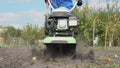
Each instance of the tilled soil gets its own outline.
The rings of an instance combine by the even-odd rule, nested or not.
[[[70,58],[72,57],[68,57],[60,58],[61,57],[55,58],[48,58],[43,54],[44,49],[43,49],[40,47],[36,46],[31,48],[31,47],[24,46],[20,46],[18,47],[4,48],[0,48],[0,68],[120,68],[120,48],[118,47],[107,48],[107,49],[102,48],[90,47],[86,47],[78,46],[76,50],[77,50],[76,55],[77,56],[73,59]]]

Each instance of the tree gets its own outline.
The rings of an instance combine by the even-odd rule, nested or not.
[[[27,45],[31,44],[29,45],[31,45],[35,44],[35,40],[39,38],[37,38],[38,36],[37,37],[39,29],[37,26],[32,26],[32,24],[26,24],[28,25],[24,26],[21,34],[22,38],[23,38],[27,41]]]
[[[80,20],[79,33],[79,37],[76,38],[79,38],[83,40],[88,43],[90,43],[96,34],[97,36],[98,34],[99,40],[100,43],[104,43],[105,44],[101,44],[106,46],[110,45],[110,44],[115,42],[114,40],[118,41],[120,38],[120,26],[119,28],[120,22],[120,16],[119,7],[117,6],[118,0],[113,0],[114,4],[112,6],[108,3],[106,4],[107,8],[103,8],[95,9],[89,7],[88,4],[88,3],[84,6],[83,7],[80,11],[79,8],[76,8],[74,12],[74,16],[75,14]]]
[[[7,26],[9,27],[3,28],[5,29],[3,34],[5,38],[6,37],[21,37],[21,30],[19,29],[17,29],[12,26]]]
[[[45,37],[44,28],[42,26],[39,30],[38,35],[39,40],[40,39],[44,39]]]

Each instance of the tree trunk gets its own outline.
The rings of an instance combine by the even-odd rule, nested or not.
[[[107,39],[108,29],[108,25],[106,26],[105,37],[105,47],[107,47]]]
[[[94,41],[95,35],[94,37],[95,31],[95,20],[94,18],[93,25],[93,37],[92,41],[93,40],[92,44],[93,44],[94,47],[95,45],[94,46]]]

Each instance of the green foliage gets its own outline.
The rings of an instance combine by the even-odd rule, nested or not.
[[[22,36],[22,38],[24,38],[27,42],[27,44],[34,44],[34,40],[36,39],[36,34],[38,30],[37,31],[38,27],[36,26],[33,27],[31,24],[29,24],[23,27],[23,31],[21,32]]]
[[[36,25],[34,26],[31,24],[27,24],[27,25],[23,27],[23,29],[21,33],[22,34],[22,38],[23,38],[27,41],[27,45],[30,44],[31,45],[35,44],[35,41],[41,39],[42,39],[45,37],[44,33],[44,29],[42,27],[40,28],[37,26]]]
[[[45,37],[44,28],[42,26],[39,30],[38,35],[39,40],[40,39],[44,39]]]
[[[113,63],[115,64],[110,64],[112,65],[108,68],[119,68],[119,64]]]
[[[91,43],[93,41],[94,37],[94,36],[98,35],[99,37],[99,43],[102,43],[104,39],[104,42],[107,42],[103,44],[108,45],[109,45],[111,41],[113,44],[115,39],[116,41],[120,40],[120,13],[119,9],[120,10],[118,6],[117,7],[118,0],[113,0],[113,1],[115,4],[111,7],[109,3],[105,4],[107,5],[107,8],[101,9],[102,8],[98,9],[89,8],[88,4],[84,5],[82,9],[76,8],[73,13],[75,14],[73,15],[76,15],[80,20],[79,34],[78,36],[80,37],[77,37],[89,43]]]
[[[6,37],[21,37],[21,30],[19,29],[17,29],[12,26],[7,26],[9,27],[4,28],[4,31],[3,36]]]

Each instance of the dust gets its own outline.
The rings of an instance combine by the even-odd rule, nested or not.
[[[41,49],[43,48],[37,46],[30,48],[31,47],[22,46],[20,47],[4,48],[0,48],[0,58],[4,58],[2,59],[0,59],[0,68],[91,68],[96,67],[98,68],[99,65],[99,68],[103,68],[107,66],[110,67],[111,64],[112,66],[112,63],[116,64],[116,67],[118,63],[119,64],[120,60],[119,62],[120,58],[119,59],[120,52],[119,54],[120,50],[119,49],[111,50],[98,49],[96,50],[91,47],[77,47],[76,52],[76,54],[75,59],[67,58],[69,57],[63,58],[56,58],[54,59],[50,58],[48,59],[44,54],[44,49]],[[104,56],[105,57],[109,57],[115,54],[116,54],[118,55],[118,58],[113,58],[114,60],[114,62],[109,62],[102,60],[99,59],[100,63],[96,63],[97,60],[95,60]],[[31,59],[34,57],[36,57],[36,59],[34,60]]]
[[[83,62],[87,61],[88,63],[88,61],[92,63],[96,62],[95,61],[95,55],[94,51],[92,47],[89,47],[77,45],[76,49],[76,53],[74,59],[79,59]]]

